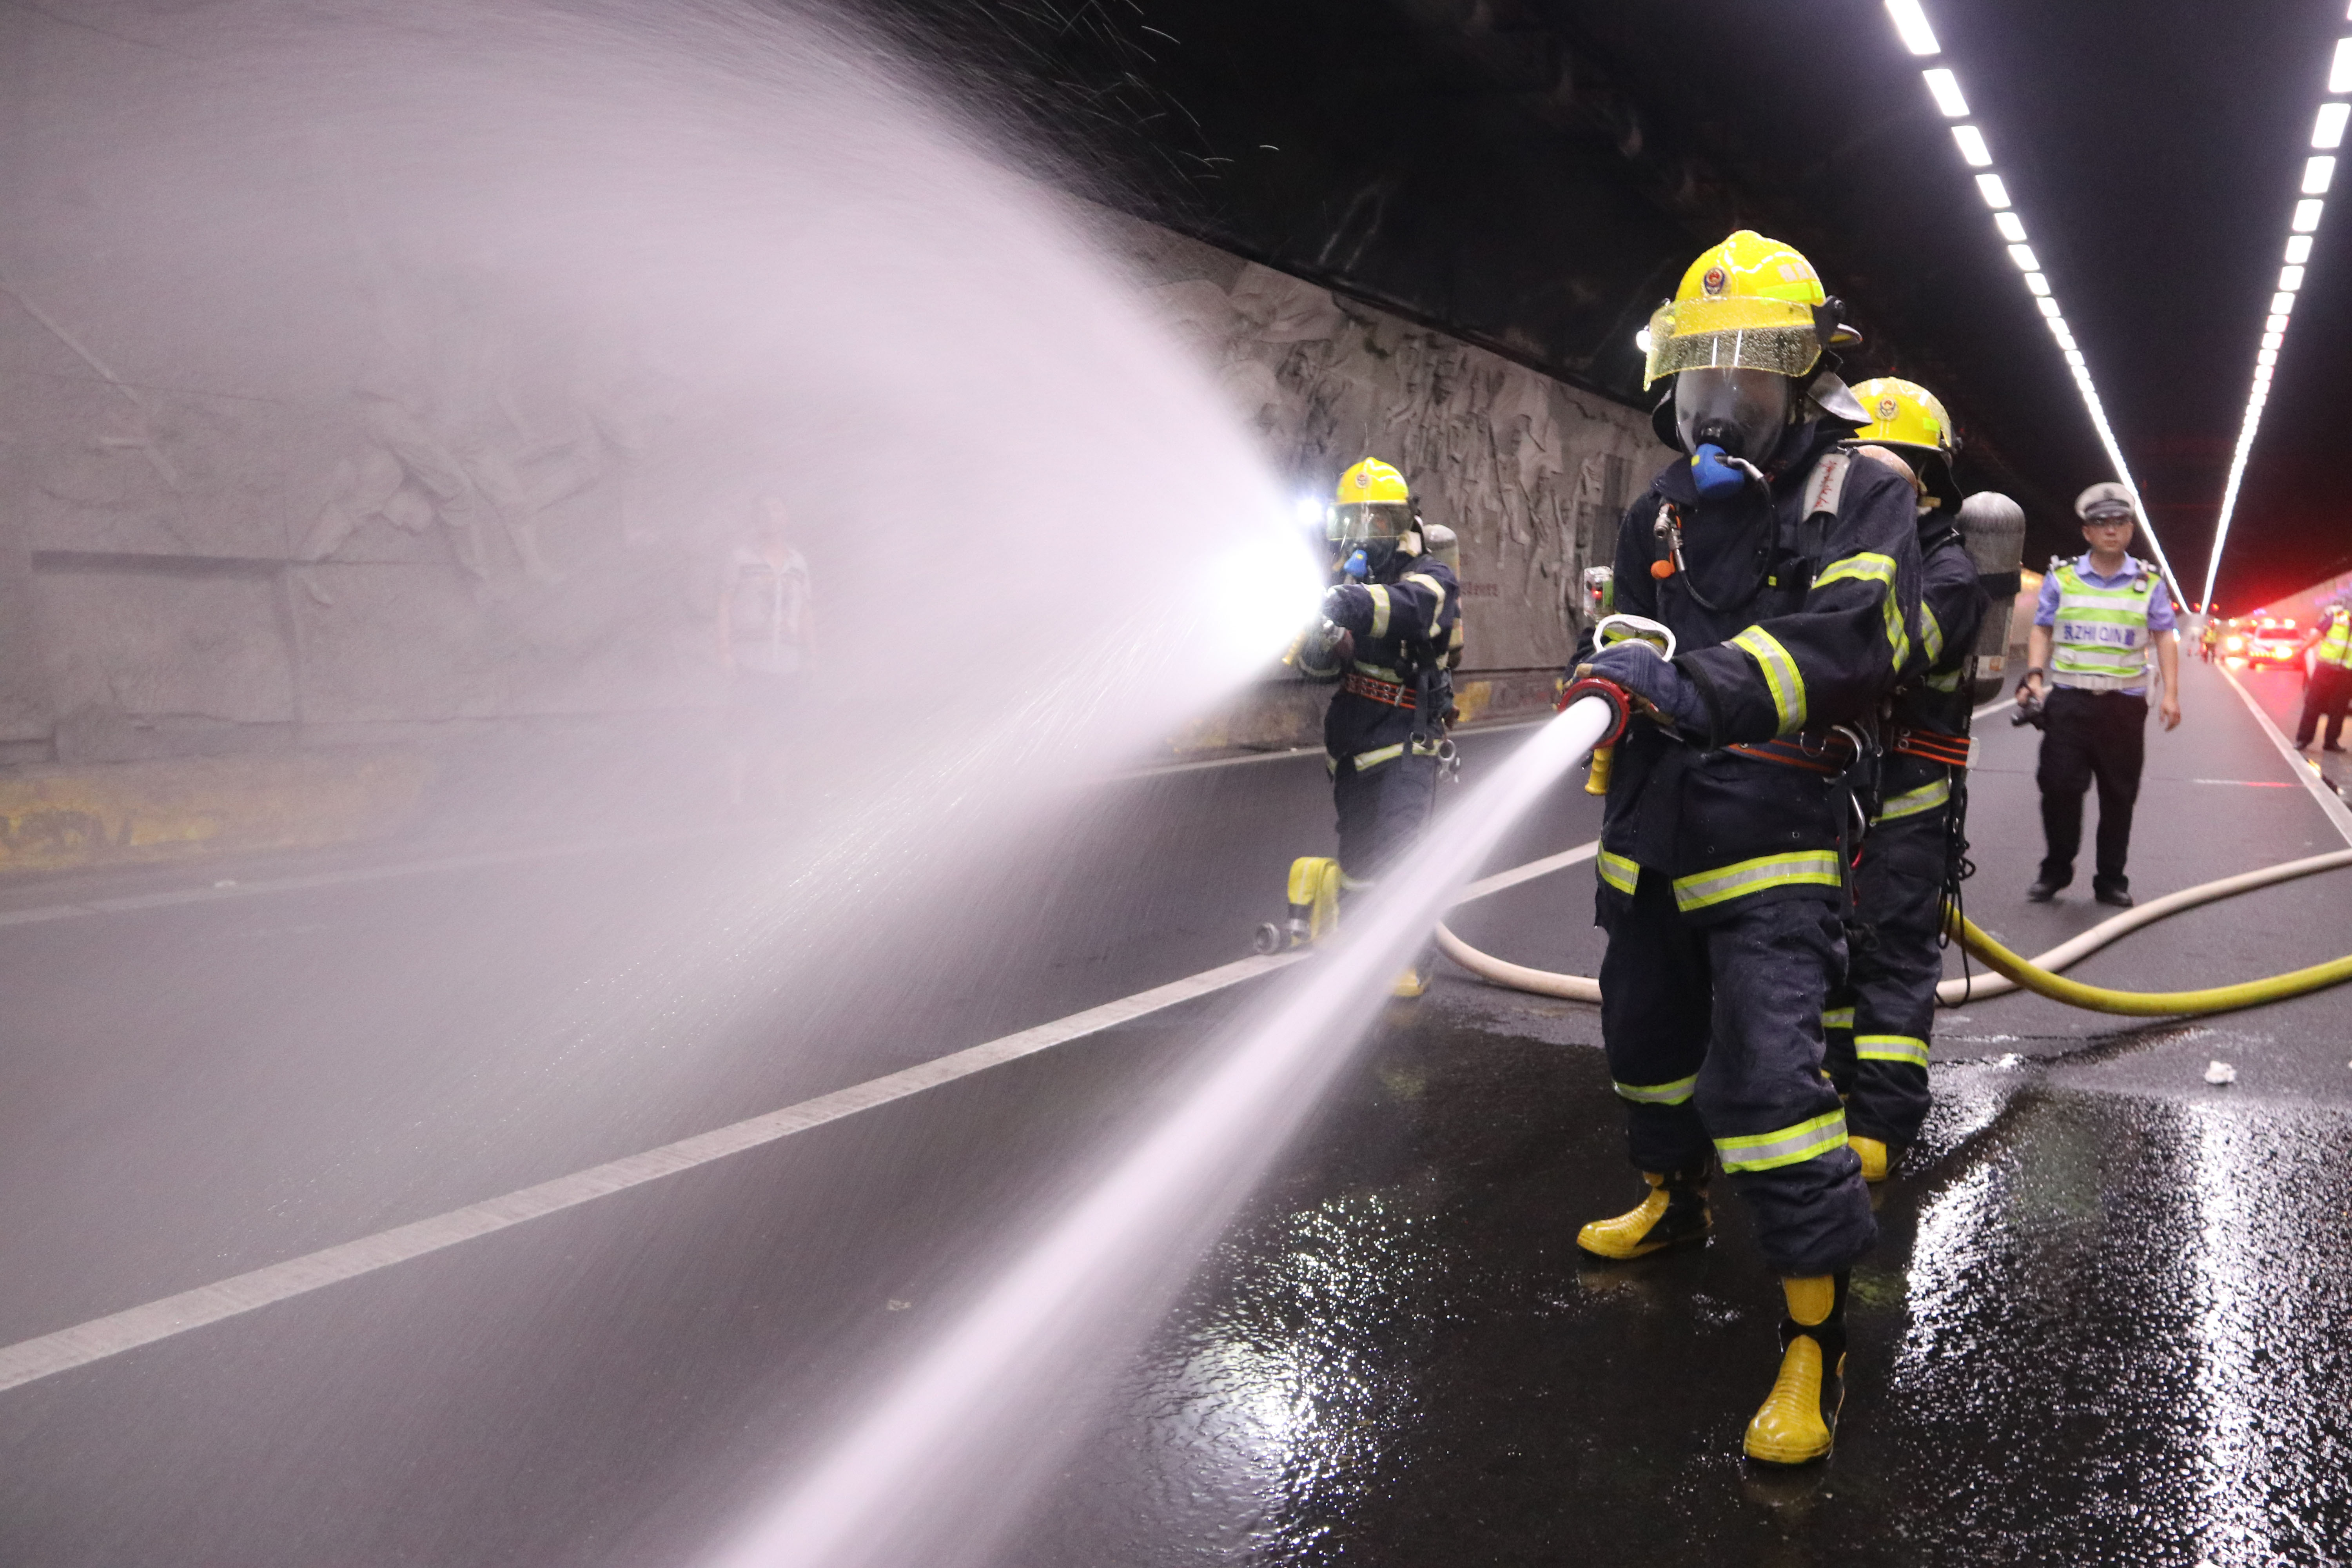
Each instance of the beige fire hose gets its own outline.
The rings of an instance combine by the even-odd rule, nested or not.
[[[2132,931],[2198,905],[2352,864],[2351,848],[2225,878],[2165,896],[2102,922],[2030,961],[2013,954],[1969,921],[1961,921],[1960,938],[1966,950],[2000,973],[1994,977],[1947,980],[1938,986],[1938,1000],[1951,1006],[2021,988],[2085,1009],[2136,1016],[2175,1016],[2216,1013],[2305,994],[2352,979],[2352,955],[2265,979],[2196,991],[2149,993],[2112,990],[2067,980],[2055,973]],[[1493,984],[1530,993],[1596,1003],[1601,998],[1594,979],[1514,964],[1472,948],[1441,923],[1435,934],[1440,950],[1454,963]]]

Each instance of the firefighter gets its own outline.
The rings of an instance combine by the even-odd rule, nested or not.
[[[1943,961],[1939,934],[1943,895],[1959,859],[1972,696],[1969,681],[1977,636],[1988,602],[1959,531],[1960,500],[1951,464],[1958,445],[1940,401],[1914,382],[1882,377],[1853,388],[1872,422],[1857,434],[1866,454],[1895,463],[1917,492],[1921,601],[1913,631],[1914,663],[1894,695],[1885,721],[1872,823],[1853,874],[1857,928],[1868,933],[1850,955],[1849,981],[1823,1017],[1829,1071],[1847,1104],[1849,1139],[1866,1182],[1881,1182],[1919,1131],[1930,1104],[1927,1058]],[[1970,500],[1972,507],[2015,505],[1989,493]]]
[[[1759,1461],[1800,1464],[1829,1453],[1843,1388],[1848,1270],[1875,1240],[1874,1222],[1839,1098],[1823,1074],[1822,1011],[1845,966],[1846,864],[1854,810],[1852,780],[1872,718],[1911,660],[1921,581],[1913,486],[1893,468],[1844,447],[1868,417],[1833,372],[1833,347],[1859,341],[1800,252],[1744,230],[1696,259],[1648,326],[1646,383],[1671,382],[1653,417],[1662,439],[1682,451],[1622,519],[1613,571],[1615,609],[1669,627],[1678,647],[1672,660],[1639,638],[1596,649],[1578,671],[1625,689],[1646,716],[1617,742],[1598,859],[1604,1047],[1648,1194],[1633,1211],[1583,1226],[1579,1246],[1605,1258],[1633,1258],[1706,1235],[1709,1171],[1718,1161],[1753,1209],[1759,1245],[1782,1282],[1781,1365],[1770,1394],[1747,1427],[1745,1451]]]
[[[1327,521],[1333,582],[1325,594],[1322,624],[1300,649],[1299,668],[1311,679],[1339,682],[1325,717],[1325,739],[1338,820],[1339,890],[1343,900],[1368,890],[1410,846],[1431,818],[1438,781],[1453,752],[1445,731],[1454,716],[1450,669],[1460,659],[1460,605],[1451,531],[1424,523],[1402,471],[1369,456],[1341,475]],[[1432,965],[1426,952],[1394,983],[1397,995],[1418,996],[1426,989]]]

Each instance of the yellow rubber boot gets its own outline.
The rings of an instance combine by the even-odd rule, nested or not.
[[[1885,1141],[1856,1134],[1849,1137],[1849,1145],[1860,1159],[1862,1174],[1866,1183],[1874,1184],[1886,1181],[1896,1154]]]
[[[1622,1215],[1589,1223],[1580,1229],[1576,1242],[1582,1250],[1606,1259],[1623,1260],[1643,1257],[1682,1243],[1703,1240],[1712,1226],[1705,1167],[1690,1173],[1642,1173],[1651,1190],[1639,1205]]]
[[[1303,857],[1293,861],[1287,879],[1288,915],[1285,934],[1289,947],[1322,943],[1337,932],[1341,876],[1339,861],[1328,857]]]
[[[1433,947],[1424,947],[1407,968],[1401,972],[1392,984],[1391,995],[1403,999],[1418,998],[1426,993],[1434,977],[1436,954]]]
[[[1748,1426],[1744,1447],[1749,1458],[1775,1465],[1801,1465],[1825,1458],[1832,1450],[1842,1401],[1845,1357],[1844,1309],[1849,1275],[1840,1274],[1781,1279],[1789,1314],[1781,1325],[1782,1360],[1772,1390]]]

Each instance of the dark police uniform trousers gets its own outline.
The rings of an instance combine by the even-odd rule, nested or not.
[[[2347,709],[2352,709],[2352,669],[2323,661],[2315,663],[2306,688],[2294,743],[2297,750],[2309,746],[2316,735],[2326,746],[2339,744],[2346,726]]]
[[[1876,1232],[1839,1097],[1823,1073],[1822,1007],[1845,972],[1843,850],[1851,795],[1821,761],[1831,727],[1874,712],[1908,660],[1920,578],[1914,493],[1908,481],[1868,458],[1822,463],[1846,428],[1825,421],[1791,431],[1768,494],[1752,488],[1727,500],[1699,497],[1685,463],[1670,464],[1621,523],[1614,575],[1617,610],[1664,622],[1678,637],[1677,663],[1706,701],[1709,733],[1693,737],[1637,720],[1618,744],[1601,837],[1595,917],[1609,937],[1601,973],[1604,1045],[1616,1092],[1627,1107],[1630,1155],[1643,1171],[1692,1170],[1717,1158],[1753,1212],[1765,1260],[1782,1276],[1823,1275],[1850,1266],[1871,1247]],[[1662,581],[1651,572],[1672,522],[1686,544],[1684,563]]]
[[[2063,885],[2071,879],[2080,846],[2084,795],[2095,780],[2098,800],[2095,888],[2121,889],[2127,885],[2126,866],[2133,816],[2144,763],[2147,700],[2143,694],[2057,687],[2047,691],[2043,704],[2044,724],[2037,773],[2047,853],[2040,869],[2042,880]]]

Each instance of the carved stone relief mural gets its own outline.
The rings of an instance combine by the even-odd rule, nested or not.
[[[1633,490],[1665,457],[1643,414],[1574,388],[1509,360],[1303,281],[1134,220],[1107,216],[1104,226],[1143,273],[1167,319],[1213,370],[1243,417],[1260,432],[1302,497],[1326,498],[1339,471],[1367,454],[1398,463],[1414,487],[1429,521],[1454,527],[1462,541],[1465,603],[1473,616],[1466,667],[1485,670],[1557,668],[1572,651],[1580,623],[1578,585],[1583,566],[1607,562],[1616,521]]]
[[[13,500],[0,529],[1,745],[41,746],[58,760],[104,760],[260,744],[364,727],[701,706],[718,700],[710,643],[719,568],[755,498],[698,491],[687,389],[621,346],[587,347],[486,266],[400,255],[389,242],[354,234],[337,265],[350,275],[340,350],[317,384],[264,395],[117,374],[105,321],[84,321],[0,279],[0,473]],[[1473,670],[1556,668],[1574,646],[1578,569],[1607,548],[1608,521],[1656,454],[1644,419],[1490,353],[1158,228],[1104,214],[1099,219],[1177,337],[1196,353],[1302,497],[1324,497],[1344,466],[1374,453],[1404,468],[1432,519],[1461,535]]]

